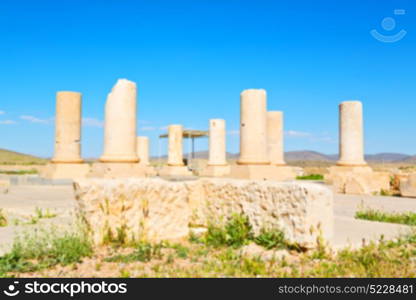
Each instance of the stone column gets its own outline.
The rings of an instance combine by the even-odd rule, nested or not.
[[[364,158],[363,133],[363,122],[362,103],[359,101],[348,101],[340,103],[339,108],[339,160],[336,165],[345,166],[362,166],[366,165]]]
[[[225,124],[225,120],[219,119],[211,119],[209,126],[209,158],[208,165],[213,166],[222,166],[227,165],[226,158],[226,139]]]
[[[138,138],[137,136],[137,154],[141,164],[145,166],[148,166],[149,164],[149,141],[148,137],[143,136],[139,136]]]
[[[101,162],[129,163],[138,162],[136,143],[136,98],[137,94],[136,89],[136,83],[124,79],[119,79],[108,96],[105,108],[105,123],[104,146],[104,153],[100,159]]]
[[[55,147],[54,156],[52,160],[53,163],[80,163],[84,160],[81,159],[81,147],[80,143],[81,137],[81,93],[75,92],[62,91],[57,93],[56,99],[55,142]]]
[[[237,163],[241,165],[247,164],[262,165],[270,164],[268,157],[267,134],[266,95],[266,91],[262,89],[249,89],[242,92],[240,96],[241,101],[240,116],[240,157]]]
[[[183,159],[183,142],[182,144],[183,138],[183,126],[181,125],[169,125],[168,130],[168,166],[184,166]]]
[[[269,158],[272,165],[285,165],[284,156],[283,130],[283,112],[279,111],[268,111],[267,114],[267,125],[268,146]]]

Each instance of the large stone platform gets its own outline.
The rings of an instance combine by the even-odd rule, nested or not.
[[[283,183],[264,181],[225,179],[204,179],[189,181],[174,182],[156,179],[141,179],[109,180],[101,179],[79,180],[74,184],[79,211],[91,229],[95,243],[100,244],[110,234],[115,237],[122,229],[128,240],[144,238],[150,240],[178,239],[188,237],[190,225],[205,227],[211,222],[223,222],[236,213],[247,215],[254,232],[258,232],[263,228],[278,228],[284,231],[287,238],[306,248],[313,248],[319,236],[330,240],[333,232],[333,204],[332,193],[325,187],[316,184],[291,182]]]

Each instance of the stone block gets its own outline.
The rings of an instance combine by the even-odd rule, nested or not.
[[[87,177],[94,178],[126,178],[137,177],[139,178],[146,177],[146,173],[147,167],[143,166],[138,163],[127,163],[97,162],[92,165],[91,170]]]
[[[193,173],[185,166],[173,166],[165,165],[158,173],[159,176],[164,177],[178,177],[189,176],[193,176]]]
[[[224,165],[222,166],[218,165],[207,165],[202,171],[200,174],[200,176],[207,177],[225,177],[229,175],[231,170],[231,169],[229,165]]]
[[[329,173],[325,175],[325,182],[332,185],[335,192],[338,193],[350,194],[369,195],[382,192],[381,190],[390,191],[390,177],[388,172],[375,172],[368,166],[334,166],[329,169]]]
[[[243,214],[247,216],[254,232],[258,233],[263,228],[277,228],[284,232],[289,241],[297,243],[302,247],[315,248],[318,237],[329,239],[333,233],[333,201],[331,191],[323,186],[309,183],[260,181],[211,178],[189,181],[168,181],[157,178],[137,179],[82,179],[74,183],[78,211],[90,229],[95,243],[100,244],[110,236],[115,237],[122,231],[128,240],[144,239],[154,241],[178,239],[188,237],[190,225],[205,229],[210,222],[224,222],[234,214]]]
[[[416,174],[410,174],[407,179],[402,179],[400,182],[400,192],[403,197],[415,197],[416,199]]]
[[[238,165],[232,165],[230,175],[226,177],[241,179],[264,180],[272,180],[279,181],[292,180],[296,178],[296,174],[292,167],[288,166],[264,165],[251,165],[253,164],[242,165],[236,164]]]

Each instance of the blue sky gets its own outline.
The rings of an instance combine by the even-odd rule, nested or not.
[[[166,142],[158,143],[158,136],[168,124],[181,123],[187,128],[207,129],[209,118],[225,118],[228,130],[228,152],[238,152],[239,95],[242,90],[250,88],[267,89],[269,110],[283,110],[285,114],[285,147],[287,151],[308,149],[329,153],[338,153],[338,103],[345,100],[360,100],[364,103],[366,153],[389,152],[416,153],[416,122],[414,117],[416,109],[416,2],[411,0],[288,1],[201,0],[187,1],[72,0],[48,1],[1,0],[0,5],[0,148],[8,149],[47,157],[53,154],[55,93],[60,90],[71,90],[83,93],[83,113],[84,121],[82,143],[83,157],[98,157],[102,152],[104,103],[107,95],[118,78],[126,78],[138,84],[138,134],[150,136],[152,156],[166,152]],[[386,36],[393,36],[403,30],[407,33],[401,40],[391,43],[380,42],[369,33],[374,29]],[[197,150],[207,150],[207,143],[206,139],[197,143]],[[394,9],[405,9],[401,13],[395,14]]]

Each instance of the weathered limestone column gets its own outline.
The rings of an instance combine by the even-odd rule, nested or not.
[[[140,162],[140,164],[147,166],[149,165],[149,141],[148,137],[144,136],[140,136],[138,137],[137,138],[137,154],[139,158]]]
[[[86,177],[90,169],[89,164],[84,164],[81,155],[81,97],[81,93],[65,91],[57,92],[56,98],[55,135],[55,144],[54,155],[50,163],[45,166],[40,172],[40,177],[51,179],[73,179]]]
[[[267,134],[267,124],[266,91],[262,89],[249,89],[242,92],[240,97],[241,101],[240,122],[240,157],[237,163],[241,165],[248,164],[253,164],[257,165],[261,164],[265,165],[270,163],[268,157]]]
[[[81,93],[65,91],[57,92],[56,100],[55,141],[55,149],[54,156],[52,160],[53,163],[82,163],[81,154]]]
[[[136,143],[136,98],[137,94],[136,89],[136,83],[124,79],[119,79],[108,96],[105,108],[105,123],[104,146],[104,153],[100,159],[101,162],[116,162],[131,163],[139,161],[137,154]]]
[[[242,179],[269,180],[285,180],[292,179],[294,175],[292,168],[284,165],[272,165],[269,156],[268,116],[267,112],[266,91],[262,89],[250,89],[241,92],[240,131],[240,157],[236,164],[231,167],[230,177]]]
[[[362,166],[366,165],[364,158],[363,133],[363,120],[362,103],[359,101],[344,101],[339,106],[339,137],[340,135],[339,144],[339,154],[340,156],[337,165],[344,166]]]
[[[169,125],[168,130],[168,165],[171,166],[184,166],[183,159],[183,126],[181,125]]]
[[[325,183],[333,185],[334,192],[349,194],[360,194],[373,195],[390,189],[390,176],[388,172],[374,172],[371,167],[367,165],[364,159],[362,102],[358,101],[346,101],[339,104],[339,152],[340,156],[336,166],[330,167],[328,174],[325,175]]]
[[[183,137],[183,125],[170,125],[168,128],[168,160],[167,164],[159,171],[159,175],[162,176],[172,177],[179,176],[188,176],[192,175],[192,172],[188,170],[187,166],[184,165],[183,160],[183,143],[182,145]]]
[[[207,166],[201,171],[199,175],[203,176],[214,177],[221,177],[225,176],[229,174],[231,169],[229,164],[227,164],[226,157],[226,139],[225,120],[219,119],[211,119],[209,122],[209,158]]]
[[[221,119],[211,119],[209,126],[209,158],[208,165],[213,166],[223,166],[227,165],[226,158],[226,138],[225,125],[225,121]]]
[[[267,125],[268,146],[269,158],[272,165],[285,165],[284,156],[283,130],[283,112],[279,111],[267,111]]]

